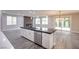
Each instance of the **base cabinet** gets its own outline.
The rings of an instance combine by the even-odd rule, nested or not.
[[[44,48],[49,48],[49,49],[53,48],[53,34],[50,34],[42,33],[42,46],[46,47]]]
[[[21,29],[21,36],[23,36],[28,39],[39,44],[40,45],[41,45],[46,48],[50,49],[53,48],[54,42],[52,41],[54,41],[53,37],[53,33],[51,34],[43,33],[41,34],[37,32],[35,32],[31,30],[25,29]]]
[[[23,36],[28,39],[32,41],[34,41],[34,31],[26,29],[21,29],[21,36]]]

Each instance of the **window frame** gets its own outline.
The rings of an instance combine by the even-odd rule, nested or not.
[[[17,25],[17,17],[15,16],[7,16],[7,23],[8,27],[10,25]],[[8,17],[11,17],[10,22],[11,24],[8,23]],[[14,18],[16,19],[14,23],[13,17]]]
[[[42,25],[48,25],[48,17],[43,17],[42,20]],[[44,21],[46,22],[43,22]]]
[[[35,18],[35,23],[36,25],[41,24],[41,19],[38,17]],[[36,20],[39,19],[39,22]]]

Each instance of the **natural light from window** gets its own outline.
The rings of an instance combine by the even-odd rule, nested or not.
[[[7,25],[16,25],[16,21],[17,23],[16,18],[16,17],[11,16],[7,16]]]
[[[36,24],[40,24],[40,18],[36,18]]]
[[[68,17],[64,17],[62,18],[56,18],[56,29],[65,30],[70,31],[70,18]]]
[[[47,30],[47,28],[43,28],[48,26],[48,16],[37,16],[34,18],[35,22],[34,23],[36,28],[38,29]]]
[[[42,24],[44,25],[48,24],[48,18],[42,18]]]

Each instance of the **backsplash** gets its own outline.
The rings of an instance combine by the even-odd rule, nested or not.
[[[31,17],[29,16],[24,16],[24,27],[32,27],[32,22],[33,24]]]

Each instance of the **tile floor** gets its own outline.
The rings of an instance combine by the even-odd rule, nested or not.
[[[11,30],[9,31],[5,31],[3,32],[7,37],[11,43],[14,47],[16,49],[43,49],[43,47],[39,46],[25,38],[20,36],[20,30]]]

